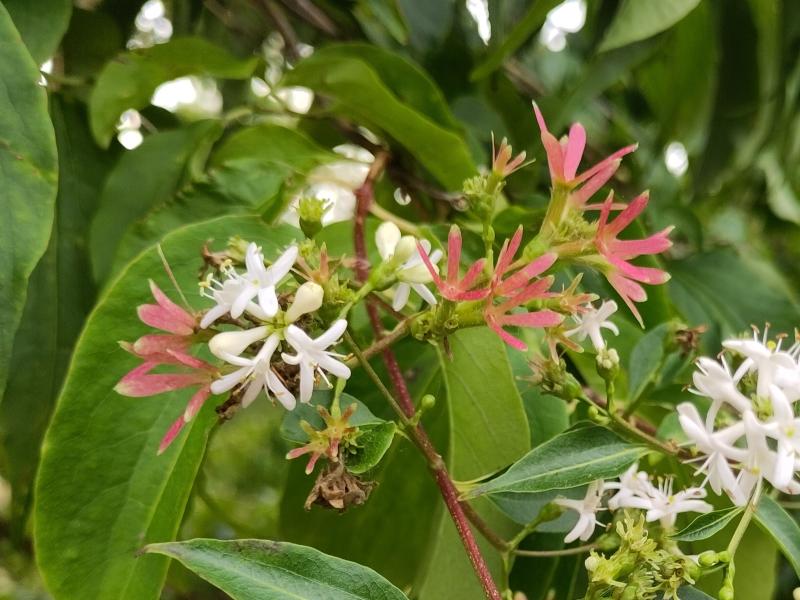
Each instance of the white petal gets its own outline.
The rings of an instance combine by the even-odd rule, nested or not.
[[[407,304],[410,293],[410,285],[406,283],[400,283],[395,287],[393,300],[392,303],[392,308],[396,311],[400,311]]]
[[[210,388],[213,394],[221,394],[230,390],[246,378],[253,369],[250,367],[243,367],[212,382]]]

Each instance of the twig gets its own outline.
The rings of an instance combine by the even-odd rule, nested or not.
[[[335,24],[322,10],[317,7],[309,0],[283,0],[283,3],[290,9],[314,27],[335,38],[339,37],[339,31]]]
[[[403,338],[408,334],[411,320],[410,318],[402,321],[389,333],[368,347],[363,350],[363,355],[368,359],[383,352],[387,348],[397,341]],[[359,364],[358,358],[351,358],[345,363],[351,368]]]
[[[292,60],[297,60],[300,56],[297,49],[299,42],[295,31],[283,10],[274,0],[257,0],[280,33],[284,40],[286,47],[287,53]]]
[[[528,557],[552,557],[576,555],[588,552],[597,547],[594,543],[581,546],[557,550],[523,550],[515,549],[514,552],[517,556]]]

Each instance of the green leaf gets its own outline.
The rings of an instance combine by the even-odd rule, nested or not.
[[[433,80],[420,66],[397,54],[370,44],[356,43],[329,45],[317,52],[327,59],[344,61],[351,60],[360,60],[372,67],[392,93],[402,102],[414,108],[438,124],[457,133],[462,131],[462,127],[451,111],[441,90]]]
[[[770,264],[748,255],[741,255],[731,249],[696,254],[684,260],[671,262],[668,269],[672,277],[668,285],[671,299],[692,326],[703,323],[717,325],[722,335],[734,335],[748,329],[750,324],[769,322],[779,331],[790,332],[796,325],[795,315],[800,311],[800,304],[782,275]]]
[[[69,24],[72,7],[72,0],[38,0],[34,2],[27,0],[3,0],[3,4],[8,12],[34,60],[40,64],[53,57]]]
[[[7,477],[13,488],[11,527],[17,535],[24,530],[27,514],[32,498],[31,491],[41,444],[75,341],[94,300],[95,292],[88,261],[87,242],[89,221],[96,208],[102,181],[109,167],[109,158],[99,151],[90,135],[83,105],[55,95],[50,99],[58,149],[60,172],[55,224],[48,249],[29,278],[26,306],[14,344],[9,379],[0,409],[0,435],[8,461]]]
[[[394,93],[390,86],[365,58],[345,58],[338,55],[334,46],[334,52],[328,55],[323,48],[298,64],[296,68],[286,73],[282,84],[306,86],[321,94],[332,97],[336,102],[331,110],[336,113],[344,114],[364,124],[384,131],[411,152],[420,163],[445,186],[451,189],[460,189],[464,179],[475,174],[475,167],[466,144],[460,135],[444,127],[431,118],[422,109]]]
[[[152,556],[138,557],[135,552],[147,543],[175,537],[204,451],[207,434],[216,417],[210,401],[162,457],[155,454],[165,430],[182,412],[191,390],[147,398],[126,398],[113,391],[113,386],[139,361],[118,347],[117,340],[133,340],[148,330],[136,317],[136,305],[152,301],[146,280],[151,277],[165,291],[172,289],[155,248],[151,248],[134,260],[100,298],[81,335],[42,448],[42,460],[36,484],[34,534],[40,570],[51,593],[60,600],[110,598],[117,600],[150,600],[158,597],[167,569],[167,559]],[[227,217],[180,229],[166,237],[161,246],[181,286],[187,289],[196,283],[200,247],[210,238],[223,239],[236,234],[259,241],[269,253],[295,239],[297,230],[287,227],[270,228],[257,218]]]
[[[743,507],[735,506],[703,514],[695,518],[690,524],[680,531],[671,536],[674,540],[679,541],[692,542],[709,538],[724,528],[743,511]]]
[[[181,186],[187,174],[187,166],[194,155],[210,145],[222,132],[220,121],[209,120],[197,122],[185,128],[152,135],[147,137],[142,145],[123,154],[109,176],[103,189],[99,208],[91,227],[90,246],[94,277],[99,282],[106,280],[112,273],[112,268],[120,242],[128,228],[147,215],[148,210],[172,199]],[[141,247],[132,247],[134,252]],[[127,248],[131,253],[131,244]]]
[[[132,50],[122,54],[106,65],[99,75],[89,99],[91,126],[95,138],[101,146],[107,147],[113,137],[117,121],[124,110],[142,108],[148,105],[155,89],[162,83],[187,75],[202,75],[230,79],[245,79],[251,76],[258,63],[258,58],[239,59],[224,49],[214,45],[202,38],[176,38],[166,43],[139,50]]]
[[[48,116],[45,89],[38,85],[39,71],[26,49],[5,8],[0,4],[0,171],[2,175],[2,217],[0,221],[0,395],[4,391],[12,345],[25,303],[27,282],[36,264],[46,250],[53,220],[53,210],[57,187],[57,172],[55,138],[52,125]]]
[[[636,343],[630,355],[628,366],[628,396],[629,402],[635,402],[644,391],[648,384],[654,380],[661,367],[664,356],[664,343],[672,328],[671,324],[663,323],[648,332]]]
[[[346,457],[347,470],[355,474],[362,474],[376,466],[390,447],[396,431],[395,423],[378,418],[370,411],[368,407],[357,399],[345,393],[340,398],[340,407],[343,412],[350,405],[355,404],[357,408],[348,422],[350,425],[359,427],[361,434],[356,441],[358,448]],[[281,436],[292,442],[303,444],[309,441],[308,435],[300,426],[301,421],[306,421],[316,430],[324,429],[325,424],[316,407],[321,406],[329,408],[332,401],[332,392],[325,390],[319,390],[314,393],[310,404],[300,404],[292,411],[286,411],[281,427]]]
[[[617,476],[649,451],[645,447],[628,443],[609,430],[599,426],[577,426],[534,449],[513,465],[503,474],[470,492],[468,496],[473,497],[501,492],[527,493],[570,488],[586,484],[598,479],[607,479]]]
[[[530,448],[530,437],[523,407],[509,363],[505,345],[496,334],[485,327],[461,330],[449,338],[451,356],[438,352],[447,394],[447,417],[449,421],[449,441],[444,454],[451,476],[459,480],[469,480],[495,471],[516,460]],[[437,526],[433,531],[435,543],[425,570],[420,572],[419,597],[423,600],[436,600],[447,597],[458,598],[482,597],[481,589],[451,518],[440,503]],[[472,506],[490,526],[502,536],[512,537],[517,529],[491,502],[481,499]],[[478,542],[495,578],[499,577],[501,566],[498,555],[485,540],[479,537]]]
[[[756,521],[765,533],[773,539],[794,569],[796,574],[800,577],[800,527],[795,519],[789,514],[771,497],[764,495],[759,502],[755,517]]]
[[[468,480],[496,471],[519,459],[530,447],[530,439],[523,405],[508,360],[504,343],[490,329],[481,327],[461,330],[449,338],[451,358],[440,352],[440,361],[447,393],[451,435],[448,459],[452,475],[457,479]]]
[[[353,562],[324,554],[313,548],[289,543],[263,540],[228,540],[196,539],[183,542],[152,544],[146,547],[146,552],[162,554],[176,559],[203,578],[221,589],[235,600],[352,600],[401,600],[407,598],[402,592],[373,570]]]
[[[276,125],[266,124],[244,129],[228,137],[210,157],[207,173],[184,173],[183,179],[190,176],[201,180],[182,187],[177,184],[171,192],[168,183],[160,190],[156,201],[145,213],[130,224],[119,242],[112,268],[113,273],[144,248],[156,242],[169,232],[184,225],[228,214],[263,214],[266,220],[272,220],[282,211],[291,183],[315,166],[333,160],[336,155],[318,146],[300,133]],[[194,165],[203,159],[206,147],[216,139],[221,130],[209,125],[210,129],[199,149],[192,147],[192,140],[187,140],[183,152],[191,152],[187,159],[187,168],[201,170],[204,165]],[[181,165],[175,165],[173,173],[177,175]],[[165,179],[170,177],[170,172],[164,172]],[[140,197],[131,200],[141,202]]]
[[[500,67],[505,59],[523,45],[530,36],[542,26],[550,10],[559,4],[560,0],[535,0],[525,14],[503,40],[501,44],[494,47],[489,53],[474,69],[470,75],[471,81],[476,81],[485,77]]]
[[[623,0],[623,1],[600,46],[600,51],[605,51],[621,47],[653,36],[671,27],[689,14],[699,4],[701,0],[672,0],[668,2],[661,0]]]

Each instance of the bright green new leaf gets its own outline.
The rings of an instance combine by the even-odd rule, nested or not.
[[[57,188],[57,172],[55,139],[52,125],[48,116],[45,90],[37,83],[40,76],[37,66],[32,60],[6,10],[0,4],[0,172],[2,176],[2,216],[0,220],[0,395],[4,390],[12,345],[25,302],[28,278],[47,247],[53,220],[53,209]]]
[[[68,26],[72,9],[72,0],[3,0],[3,4],[7,10],[34,60],[40,65],[53,57]]]
[[[236,57],[226,50],[212,44],[205,39],[188,37],[176,39],[144,49],[128,51],[107,64],[98,77],[89,100],[91,126],[93,134],[100,145],[106,148],[112,139],[118,119],[125,110],[142,108],[148,105],[155,89],[162,83],[187,75],[202,75],[227,79],[246,79],[252,75],[258,63],[255,57],[244,60]]]
[[[152,544],[146,547],[146,552],[161,554],[174,558],[236,600],[403,600],[407,596],[376,572],[359,564],[325,554],[313,548],[289,543],[264,540],[228,540],[196,539],[183,542]]]
[[[152,301],[147,280],[151,277],[169,296],[176,297],[156,249],[152,247],[131,263],[101,297],[76,346],[75,353],[44,444],[36,488],[35,539],[39,566],[49,590],[59,600],[110,598],[117,600],[146,600],[158,598],[167,567],[166,559],[151,556],[137,557],[136,551],[147,543],[172,539],[176,535],[203,453],[208,432],[215,419],[212,400],[163,455],[157,456],[158,443],[169,426],[183,411],[191,390],[145,398],[122,397],[112,389],[120,378],[139,362],[119,347],[118,340],[132,341],[151,330],[136,319],[136,306]],[[208,239],[223,240],[234,234],[258,241],[268,255],[297,238],[298,231],[289,227],[272,228],[255,218],[227,217],[180,229],[166,237],[161,247],[180,285],[187,291],[196,286],[200,248]],[[201,306],[192,293],[194,304]]]
[[[800,577],[800,527],[795,518],[790,515],[771,497],[764,495],[760,500],[755,516],[756,521],[761,527],[764,532],[771,536],[793,568]]]
[[[649,38],[673,26],[696,8],[701,0],[672,0],[668,1],[658,0],[623,0],[621,5],[602,42],[599,50],[606,51],[621,47],[631,43]]]
[[[686,527],[672,536],[671,537],[677,541],[692,542],[708,538],[720,531],[743,511],[743,507],[735,506],[703,514],[697,517]]]
[[[419,108],[393,92],[375,69],[365,59],[327,56],[323,50],[299,63],[296,68],[286,74],[283,81],[284,85],[299,85],[306,86],[321,94],[332,97],[336,102],[332,110],[349,116],[384,131],[411,152],[421,164],[445,186],[452,189],[459,189],[464,179],[475,174],[475,167],[466,144],[461,136],[435,122]]]
[[[505,473],[470,492],[470,497],[501,492],[514,492],[519,493],[540,492],[555,489],[565,489],[587,484],[595,480],[616,477],[649,451],[644,447],[628,443],[609,430],[599,426],[577,426],[537,447],[509,468]]]

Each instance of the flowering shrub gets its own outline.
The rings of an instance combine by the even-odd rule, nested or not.
[[[25,2],[1,3],[0,163],[7,203],[0,290],[0,598],[152,600],[163,598],[430,600],[680,600],[781,598],[800,593],[800,477],[800,363],[799,304],[786,273],[796,272],[797,243],[788,224],[800,222],[791,160],[797,157],[797,73],[778,53],[797,48],[796,16],[788,3],[720,2],[510,3],[216,1],[66,2],[51,1],[47,27]],[[739,46],[760,39],[752,66]]]

